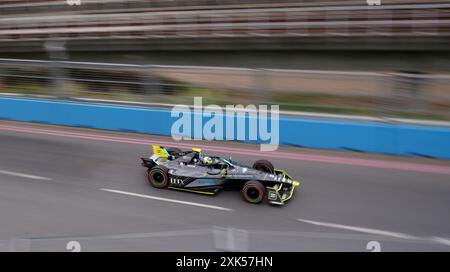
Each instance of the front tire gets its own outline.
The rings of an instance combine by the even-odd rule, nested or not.
[[[262,202],[266,194],[266,189],[261,182],[255,181],[249,181],[247,182],[246,182],[241,191],[243,197],[245,201],[246,201],[253,204],[258,204]]]
[[[148,170],[147,175],[148,181],[153,187],[158,188],[160,189],[165,188],[169,185],[169,177],[168,170],[165,166],[159,165],[156,166],[152,168],[153,169]]]

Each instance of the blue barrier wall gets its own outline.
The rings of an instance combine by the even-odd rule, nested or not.
[[[325,120],[317,120],[292,117],[280,117],[280,144],[314,148],[341,150],[349,150],[365,152],[414,156],[423,156],[450,159],[450,128],[369,122]],[[165,135],[170,135],[172,123],[179,118],[171,116],[170,110],[96,104],[15,98],[0,98],[0,119],[45,123],[59,125],[86,127],[100,129],[126,131],[150,134]],[[204,124],[208,120],[202,120]]]

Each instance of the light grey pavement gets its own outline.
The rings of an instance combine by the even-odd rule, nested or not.
[[[145,169],[140,166],[139,157],[150,155],[150,146],[143,141],[173,141],[165,137],[9,122],[0,122],[0,251],[66,251],[68,241],[78,241],[83,251],[202,251],[229,250],[276,251],[367,251],[367,242],[378,241],[382,251],[450,251],[450,161],[361,154],[342,152],[317,151],[297,148],[282,148],[279,154],[267,157],[277,167],[282,168],[303,183],[291,202],[283,207],[274,207],[267,204],[251,205],[243,201],[239,192],[224,191],[214,197],[168,190],[157,190],[146,183]],[[200,143],[204,145],[240,150],[239,154],[231,154],[234,160],[250,165],[262,156],[255,155],[257,146],[237,143]],[[106,189],[139,194],[152,197],[146,198],[101,190]],[[384,162],[379,166],[362,166],[368,162]],[[406,165],[405,169],[385,167],[381,165]],[[306,159],[307,155],[316,156],[315,161]],[[227,151],[210,153],[229,155]],[[183,205],[172,200],[189,202]],[[414,171],[417,165],[424,166]],[[292,159],[288,154],[296,154]]]

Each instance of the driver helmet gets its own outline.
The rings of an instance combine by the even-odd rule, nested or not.
[[[212,158],[208,156],[203,156],[202,161],[204,164],[212,164],[213,162]]]

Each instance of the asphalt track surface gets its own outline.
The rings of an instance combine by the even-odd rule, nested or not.
[[[148,184],[145,177],[145,169],[139,165],[139,156],[150,156],[150,144],[173,142],[169,137],[93,130],[1,121],[0,126],[0,251],[69,251],[68,243],[74,241],[84,251],[229,251],[233,250],[268,251],[367,251],[380,247],[381,251],[450,251],[450,162],[423,158],[408,158],[341,152],[318,151],[290,147],[266,154],[260,153],[256,145],[237,143],[176,142],[172,145],[186,148],[200,145],[206,152],[224,156],[232,155],[234,160],[251,165],[256,159],[267,158],[277,167],[285,169],[302,184],[292,200],[284,208],[266,204],[252,205],[243,201],[239,192],[223,191],[214,197],[170,190],[158,190]]]

